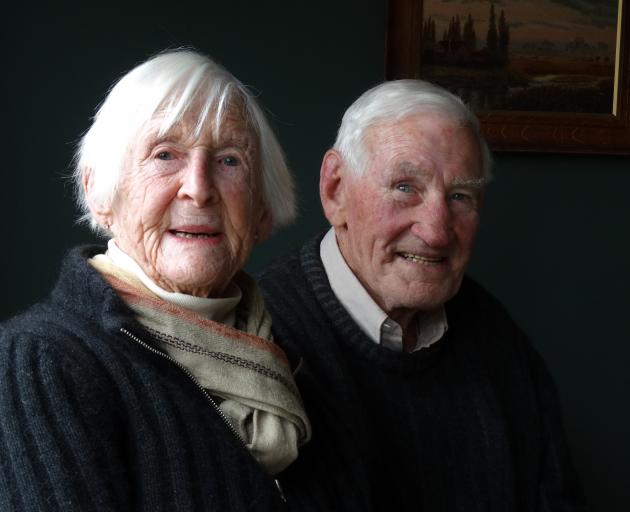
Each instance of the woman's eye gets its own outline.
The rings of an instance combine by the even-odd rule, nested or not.
[[[167,151],[161,151],[157,153],[156,157],[157,159],[166,161],[171,160],[173,159],[173,155],[171,152]]]
[[[240,160],[237,158],[233,156],[226,156],[221,159],[221,161],[224,165],[229,166],[237,166],[240,164]]]
[[[396,185],[396,189],[404,193],[411,193],[412,191],[412,186],[406,183],[401,183]]]

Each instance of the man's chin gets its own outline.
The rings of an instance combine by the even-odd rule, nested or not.
[[[441,307],[456,294],[459,289],[461,283],[461,279],[455,283],[451,282],[428,283],[424,282],[420,283],[409,283],[406,292],[398,296],[398,306],[409,310],[422,311],[432,311]],[[390,297],[397,297],[393,291]]]

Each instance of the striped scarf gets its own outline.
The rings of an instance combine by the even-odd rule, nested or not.
[[[102,257],[96,257],[89,261],[106,279],[122,299],[134,312],[138,321],[150,332],[160,348],[176,361],[188,369],[204,388],[221,400],[220,406],[254,457],[272,474],[279,473],[298,457],[298,447],[310,440],[310,426],[285,353],[271,340],[271,320],[255,282],[245,272],[239,272],[234,280],[244,294],[237,308],[235,328],[203,318],[195,313],[167,302],[155,295],[135,276]]]

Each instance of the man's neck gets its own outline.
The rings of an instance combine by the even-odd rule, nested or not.
[[[426,347],[441,339],[448,327],[445,311],[443,307],[431,311],[421,312],[404,308],[385,308],[374,300],[373,296],[347,265],[336,240],[335,232],[332,228],[323,238],[320,245],[320,257],[334,294],[352,318],[371,340],[394,350],[413,351]],[[387,316],[390,309],[392,316]]]
[[[408,310],[399,310],[387,312],[389,317],[400,325],[403,333],[402,343],[403,341],[403,350],[406,352],[411,352],[416,348],[418,334],[417,331],[417,317],[416,319],[417,312]]]

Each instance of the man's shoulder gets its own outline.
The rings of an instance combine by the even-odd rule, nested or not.
[[[319,246],[322,236],[321,234],[307,240],[302,246],[293,249],[283,255],[261,270],[255,273],[255,277],[259,284],[264,288],[274,287],[275,284],[290,286],[296,283],[299,279],[314,270],[323,272],[323,268],[319,254]]]
[[[292,337],[301,336],[313,329],[325,316],[322,304],[332,293],[328,284],[327,277],[319,256],[319,243],[322,236],[318,236],[307,241],[304,245],[280,258],[261,271],[255,274],[256,279],[261,289],[266,306],[272,315],[275,334],[290,335],[285,330],[289,330]]]
[[[470,335],[487,343],[493,340],[504,346],[509,345],[515,342],[520,345],[527,338],[523,331],[516,323],[502,302],[487,289],[473,278],[466,276],[463,280],[459,291],[445,306],[450,327],[454,327],[459,331],[464,330]]]
[[[300,249],[298,248],[290,251],[275,259],[269,264],[254,274],[255,279],[259,283],[267,282],[275,280],[284,276],[293,274],[300,268]]]
[[[498,315],[510,318],[507,310],[497,297],[472,277],[466,275],[463,279],[458,293],[446,304],[447,308],[456,308],[475,315]]]
[[[528,360],[539,359],[536,351],[529,337],[525,332],[514,320],[502,302],[484,287],[472,278],[466,277],[463,281],[458,294],[445,305],[450,326],[462,336],[476,340],[475,346],[489,354],[500,355],[505,358]]]

